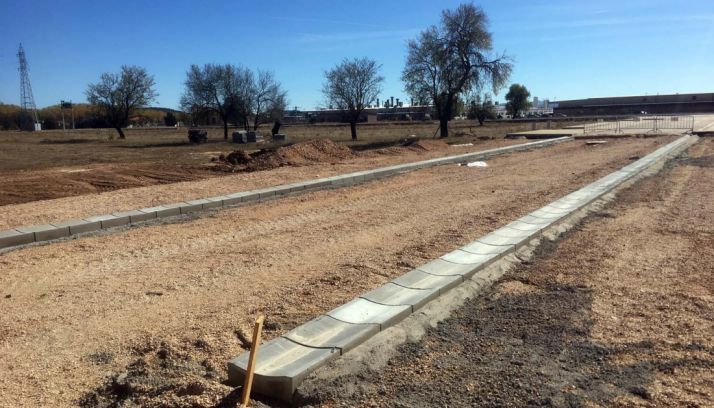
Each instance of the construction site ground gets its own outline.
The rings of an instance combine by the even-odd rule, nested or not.
[[[260,313],[266,314],[265,338],[270,339],[414,267],[474,239],[615,170],[675,139],[672,135],[649,138],[618,139],[594,147],[577,140],[552,147],[489,159],[487,167],[444,166],[416,171],[354,187],[314,192],[248,206],[198,214],[180,221],[165,221],[10,251],[0,255],[0,397],[0,406],[115,406],[121,403],[139,406],[228,406],[236,401],[235,389],[221,383],[226,379],[225,362],[244,351],[252,320]],[[4,226],[32,223],[37,217],[67,218],[86,213],[103,213],[112,205],[131,207],[151,197],[162,200],[187,199],[213,190],[202,185],[217,178],[170,185],[127,189],[102,205],[101,194],[2,206]],[[398,151],[388,159],[368,157],[346,165],[319,164],[251,173],[255,185],[326,175],[394,161],[411,161],[426,158],[423,152]],[[698,155],[711,157],[713,145],[700,142]],[[691,165],[691,183],[708,168]],[[624,249],[635,251],[649,242],[637,240]],[[455,148],[446,146],[427,154],[443,155]],[[680,188],[680,194],[694,194],[703,190]],[[550,335],[555,340],[562,336],[558,325]],[[712,352],[705,341],[701,347],[696,353]],[[635,225],[642,230],[648,225],[646,217]],[[657,206],[658,200],[645,200],[643,206]],[[706,228],[707,223],[691,223],[690,228]],[[696,308],[711,307],[705,298]],[[618,250],[601,262],[612,261]],[[564,273],[563,280],[577,278]],[[235,187],[248,185],[242,179]],[[692,200],[690,206],[705,204]],[[582,366],[584,376],[590,367]]]
[[[42,200],[107,192],[128,188],[165,184],[224,176],[226,172],[216,171],[211,159],[238,149],[249,151],[280,146],[270,142],[270,125],[262,125],[258,131],[266,136],[266,143],[233,144],[223,140],[222,127],[208,128],[208,144],[193,145],[188,142],[187,128],[140,128],[126,129],[126,140],[118,140],[114,129],[97,129],[57,130],[34,133],[24,132],[0,132],[0,178],[4,181],[0,185],[0,206]],[[358,151],[371,150],[391,145],[412,135],[419,138],[433,138],[438,124],[430,122],[380,123],[360,124],[358,141],[350,140],[349,126],[342,124],[301,124],[284,126],[282,132],[288,135],[288,144],[318,138],[328,138]],[[464,121],[452,122],[450,144],[481,143],[482,139],[501,138],[508,132],[532,129],[533,123],[490,122],[480,127],[476,121]],[[564,123],[580,123],[570,120]]]
[[[668,164],[661,173],[624,190],[615,201],[555,242],[546,241],[533,258],[510,271],[484,295],[471,299],[417,342],[401,345],[383,369],[359,371],[340,378],[311,384],[302,401],[308,405],[327,407],[357,406],[374,407],[551,407],[714,407],[714,199],[714,139],[703,139],[685,155]]]

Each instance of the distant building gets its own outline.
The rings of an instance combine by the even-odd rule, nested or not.
[[[651,95],[616,97],[590,98],[586,99],[551,102],[551,106],[555,114],[564,114],[570,116],[624,115],[631,114],[640,114],[644,112],[651,114],[709,113],[714,112],[714,93],[699,93],[693,94]]]
[[[390,121],[413,121],[430,120],[435,117],[433,106],[429,105],[423,106],[403,106],[402,102],[397,100],[399,103],[389,107],[370,107],[365,109],[358,120],[361,122]],[[312,110],[300,111],[296,110],[286,111],[283,122],[287,124],[294,123],[314,123],[333,122],[344,123],[348,122],[347,114],[343,111],[338,109],[321,109],[319,110]],[[391,105],[391,100],[386,100],[385,103]]]

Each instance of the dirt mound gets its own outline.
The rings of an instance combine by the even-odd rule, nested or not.
[[[225,166],[219,166],[219,169],[234,171],[241,170],[246,171],[267,170],[284,166],[294,166],[307,165],[313,163],[332,163],[355,156],[353,151],[349,147],[337,144],[329,139],[315,139],[275,149],[265,149],[249,154],[243,151],[235,151],[225,156],[221,155],[217,160]],[[226,169],[225,165],[231,166]]]
[[[414,137],[411,137],[400,140],[396,145],[367,151],[363,153],[367,157],[375,155],[399,155],[416,152],[417,153],[440,150],[447,148],[448,144],[441,140],[431,139],[421,139]]]
[[[407,146],[415,149],[427,151],[440,150],[449,146],[443,140],[427,139],[421,139]]]
[[[219,157],[220,160],[228,163],[232,165],[246,164],[251,161],[251,156],[243,150],[238,150],[231,153],[224,157],[223,156]]]
[[[165,341],[156,341],[150,340],[137,345],[134,349],[137,358],[122,371],[109,377],[104,384],[83,395],[77,403],[82,407],[108,407],[130,406],[153,407],[211,407],[236,406],[238,396],[231,387],[222,384],[223,374],[216,362],[211,360],[210,356],[218,351],[211,341],[197,340],[190,344]]]

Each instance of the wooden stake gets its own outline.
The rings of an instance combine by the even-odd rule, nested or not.
[[[240,408],[247,407],[250,399],[250,394],[252,386],[257,354],[260,342],[262,332],[262,328],[264,320],[264,316],[260,315],[255,322],[250,353],[246,373],[243,389]]]

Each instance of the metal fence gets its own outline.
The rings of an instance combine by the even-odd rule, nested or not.
[[[584,134],[601,133],[623,133],[633,131],[640,131],[648,133],[654,133],[667,130],[676,130],[682,133],[689,131],[693,131],[694,125],[694,116],[670,115],[654,115],[650,116],[640,116],[612,121],[597,120],[599,122],[583,125]]]

